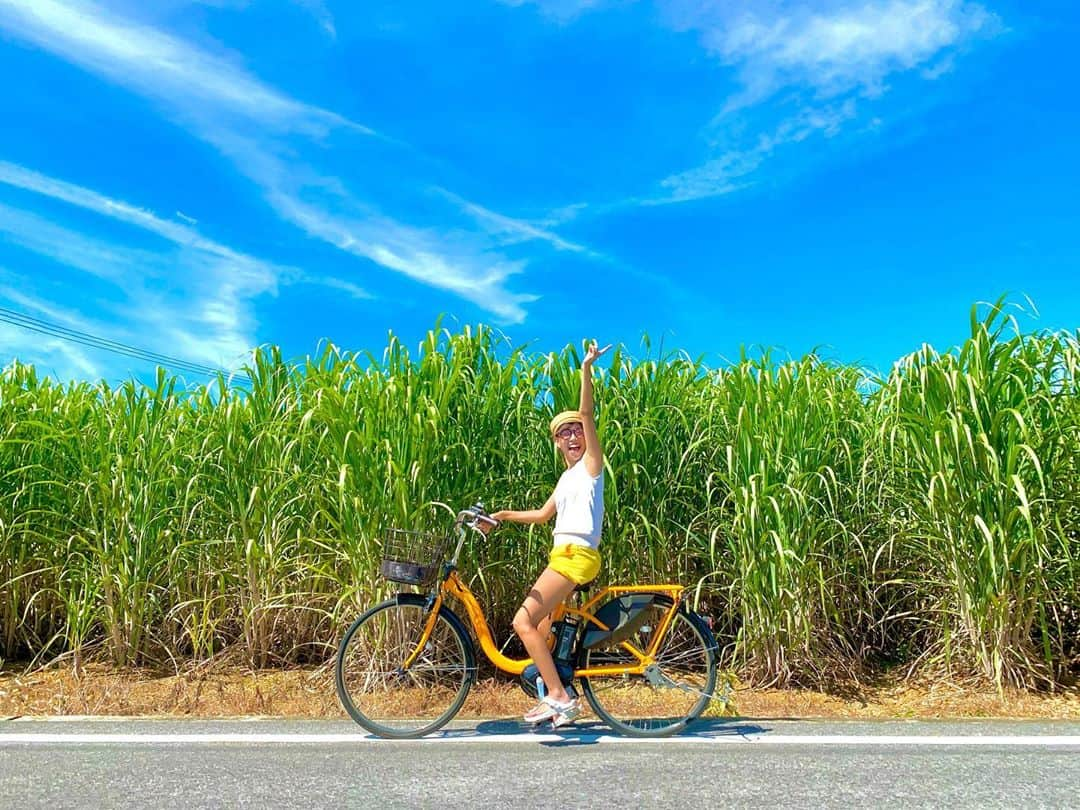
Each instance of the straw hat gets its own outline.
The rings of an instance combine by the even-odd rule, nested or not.
[[[562,425],[569,423],[574,422],[584,423],[584,419],[583,414],[577,410],[567,410],[556,415],[550,422],[550,432],[553,437]]]

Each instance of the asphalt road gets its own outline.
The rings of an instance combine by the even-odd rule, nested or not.
[[[136,807],[439,807],[531,808],[545,802],[560,807],[974,807],[1079,807],[1080,798],[1080,723],[990,722],[819,722],[744,719],[700,724],[693,733],[663,740],[636,741],[610,736],[603,726],[587,723],[563,731],[534,733],[512,721],[459,724],[437,736],[418,741],[396,742],[372,739],[349,721],[0,720],[0,808]]]

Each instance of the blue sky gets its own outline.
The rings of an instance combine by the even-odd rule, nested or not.
[[[1080,11],[1073,3],[936,0],[725,0],[490,0],[472,3],[334,2],[330,0],[108,0],[0,0],[0,75],[5,76],[0,133],[0,308],[199,364],[237,368],[256,344],[275,343],[290,357],[303,357],[328,340],[345,350],[380,350],[390,329],[414,346],[442,313],[445,325],[486,322],[542,352],[594,335],[642,355],[641,336],[719,364],[747,344],[798,356],[817,347],[829,358],[881,368],[927,341],[943,349],[963,339],[972,302],[1030,295],[1040,314],[1020,320],[1025,329],[1080,327],[1080,162],[1077,158]],[[63,379],[115,379],[147,374],[149,365],[0,322],[0,365],[15,356]]]

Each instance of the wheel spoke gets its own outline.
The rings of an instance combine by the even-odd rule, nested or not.
[[[677,732],[690,720],[700,715],[710,700],[716,679],[715,647],[707,632],[681,611],[675,615],[645,675],[630,676],[622,675],[593,676],[582,679],[585,694],[596,713],[619,732],[638,736],[657,736]],[[647,609],[655,612],[636,635],[627,640],[640,650],[650,649],[652,633],[661,626],[671,603],[659,599]],[[636,659],[623,647],[589,649],[583,663],[587,668],[615,664],[636,665]]]
[[[471,644],[456,624],[441,612],[420,654],[406,670],[403,665],[415,652],[428,616],[419,596],[414,601],[400,597],[372,608],[349,629],[339,651],[336,674],[339,697],[352,718],[376,735],[395,737],[421,736],[443,726],[460,708],[475,677],[475,665]]]

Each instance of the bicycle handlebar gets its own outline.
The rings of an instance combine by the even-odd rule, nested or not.
[[[493,528],[499,525],[499,522],[486,513],[482,502],[478,502],[472,506],[458,512],[456,520],[456,525],[465,525],[475,530],[482,531],[478,524],[486,524],[489,528]]]

